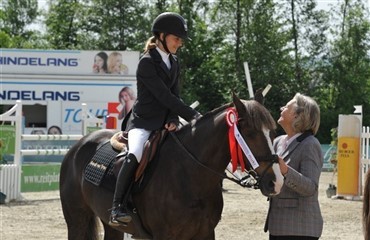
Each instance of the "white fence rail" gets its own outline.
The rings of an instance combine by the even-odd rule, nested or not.
[[[365,182],[365,176],[368,171],[369,171],[370,167],[370,127],[368,126],[362,128],[361,141],[361,154],[360,152],[361,160],[360,164],[361,168],[361,173],[360,171],[362,178],[362,188]]]
[[[13,164],[3,164],[5,165],[0,165],[0,191],[4,193],[6,196],[6,202],[8,202],[10,198],[11,199],[17,199],[19,198],[20,188],[20,169],[17,165]]]
[[[104,126],[104,119],[97,118],[88,112],[86,103],[82,103],[82,122],[83,126],[81,135],[22,135],[22,103],[18,100],[14,106],[8,111],[0,115],[0,121],[5,122],[11,122],[12,125],[15,125],[15,143],[14,164],[0,164],[0,191],[6,195],[5,203],[14,200],[19,200],[21,197],[21,176],[22,156],[39,155],[65,155],[68,151],[68,149],[21,149],[22,141],[55,140],[79,140],[82,136],[87,134],[87,128],[92,124],[100,126]]]

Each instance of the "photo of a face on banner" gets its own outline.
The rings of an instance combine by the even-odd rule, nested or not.
[[[121,53],[115,51],[111,53],[110,53],[108,57],[108,73],[112,74],[116,74],[127,75],[128,73],[128,67],[124,64],[123,63],[123,58]]]

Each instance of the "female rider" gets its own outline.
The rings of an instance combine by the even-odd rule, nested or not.
[[[118,175],[109,224],[115,226],[122,224],[126,224],[131,221],[131,216],[127,213],[125,200],[127,192],[142,156],[144,145],[152,131],[163,128],[169,131],[175,131],[179,123],[179,116],[188,121],[201,118],[201,114],[183,103],[179,96],[179,80],[180,68],[177,57],[174,55],[188,37],[187,25],[183,17],[176,13],[170,12],[165,12],[156,17],[152,25],[152,30],[153,36],[149,38],[146,44],[144,53],[139,62],[136,76],[137,78],[137,98],[135,102],[127,124],[126,131],[128,131],[128,146],[129,152],[126,156]]]

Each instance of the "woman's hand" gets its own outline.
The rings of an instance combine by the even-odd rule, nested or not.
[[[173,131],[177,130],[177,125],[175,123],[171,122],[170,123],[166,123],[165,126],[165,128],[169,131]]]
[[[285,162],[281,157],[278,158],[280,170],[283,176],[285,176],[287,174],[288,170],[288,166]]]

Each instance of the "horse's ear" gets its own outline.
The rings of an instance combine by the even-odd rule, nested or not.
[[[263,95],[263,90],[264,89],[260,88],[255,92],[254,96],[254,100],[255,100],[261,104],[264,105],[264,101],[265,99]]]
[[[233,91],[233,102],[236,108],[236,109],[239,114],[240,115],[244,114],[246,112],[245,105],[243,103],[235,93]]]

